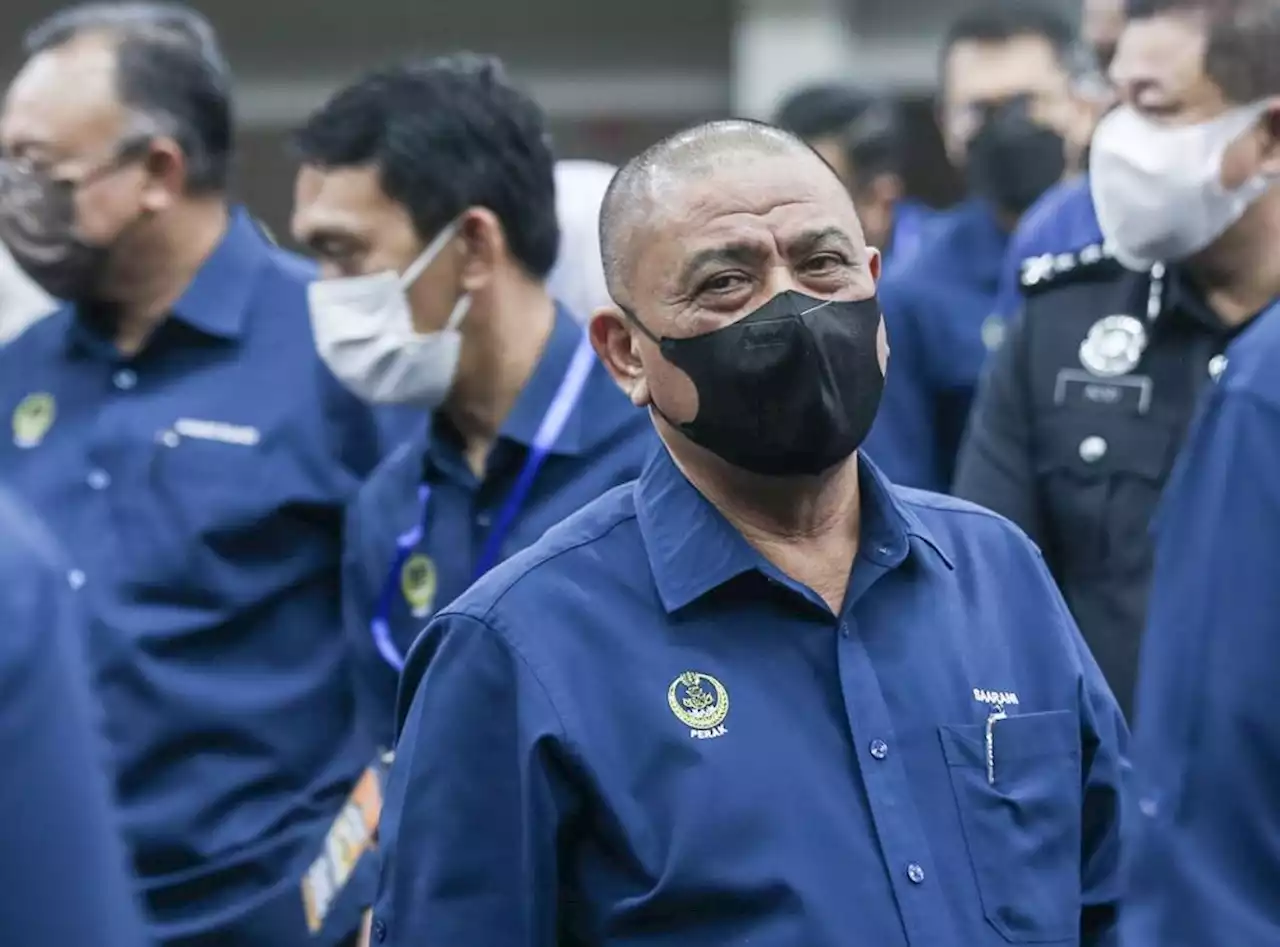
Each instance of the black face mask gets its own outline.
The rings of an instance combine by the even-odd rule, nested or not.
[[[627,313],[640,330],[660,346],[664,358],[690,376],[699,396],[698,416],[686,423],[668,421],[693,441],[734,466],[766,476],[816,475],[847,459],[863,442],[876,416],[885,380],[878,358],[877,337],[881,316],[877,300],[827,301],[788,290],[737,322],[694,338],[656,338],[633,314]]]
[[[967,173],[970,192],[989,201],[999,209],[1020,216],[1047,190],[1063,176],[1066,166],[1063,137],[1052,129],[1034,122],[1028,115],[1025,102],[1015,101],[992,110],[968,146]]]
[[[79,302],[90,299],[99,285],[110,258],[111,247],[88,243],[77,234],[75,198],[77,189],[121,167],[149,145],[149,140],[133,139],[121,146],[110,160],[78,182],[55,179],[39,170],[14,161],[0,160],[0,244],[4,244],[20,268],[38,285],[56,299]]]

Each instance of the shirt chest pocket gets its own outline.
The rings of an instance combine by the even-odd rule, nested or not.
[[[112,526],[120,546],[118,567],[132,584],[172,590],[195,589],[207,593],[218,588],[226,563],[250,553],[250,544],[263,542],[262,528],[274,505],[267,495],[269,460],[262,447],[183,437],[170,433],[151,442],[118,449],[111,491]]]
[[[1167,426],[1138,416],[1106,417],[1103,410],[1048,417],[1037,429],[1037,472],[1047,528],[1046,545],[1065,571],[1081,576],[1148,569],[1148,544],[1144,540],[1175,450],[1175,432]]]
[[[1079,933],[1082,783],[1078,723],[1074,712],[1054,712],[1008,716],[992,724],[989,759],[986,725],[942,726],[939,731],[966,843],[986,920],[1010,943],[1041,944],[1076,943]]]

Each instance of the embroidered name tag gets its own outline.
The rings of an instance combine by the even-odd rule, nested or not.
[[[255,427],[229,424],[222,422],[184,418],[179,418],[173,426],[173,431],[181,437],[218,442],[241,446],[256,446],[261,440],[260,432]]]

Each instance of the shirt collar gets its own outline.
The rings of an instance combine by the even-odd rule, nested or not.
[[[241,337],[254,288],[255,278],[272,245],[245,209],[233,208],[230,214],[227,228],[222,240],[197,273],[195,278],[173,307],[173,315],[197,330],[217,337],[233,340]]]
[[[205,261],[182,295],[172,306],[171,317],[207,335],[235,341],[241,336],[255,285],[257,272],[266,257],[269,242],[250,215],[241,208],[233,208],[230,212],[227,228],[218,245]],[[86,345],[92,350],[110,347],[110,342],[102,336],[102,324],[72,308],[68,340],[73,346]]]
[[[636,515],[659,594],[667,613],[676,612],[740,575],[751,571],[768,572],[773,568],[681,473],[664,446],[655,451],[635,486]],[[954,568],[950,558],[915,513],[895,496],[892,488],[877,468],[860,454],[858,458],[862,508],[862,533],[858,557],[894,569],[920,551],[919,543],[925,543],[949,570]]]
[[[539,429],[559,391],[576,351],[584,336],[582,328],[564,308],[557,303],[553,328],[538,363],[501,427],[500,436],[526,447],[532,447]],[[553,454],[576,455],[581,453],[590,446],[584,443],[583,411],[575,410],[570,413],[552,449]]]

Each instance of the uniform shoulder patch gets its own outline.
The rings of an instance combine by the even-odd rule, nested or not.
[[[1020,284],[1024,293],[1035,293],[1076,278],[1095,278],[1110,275],[1123,268],[1116,259],[1112,250],[1104,243],[1092,243],[1076,250],[1036,255],[1022,259],[1020,266]]]

